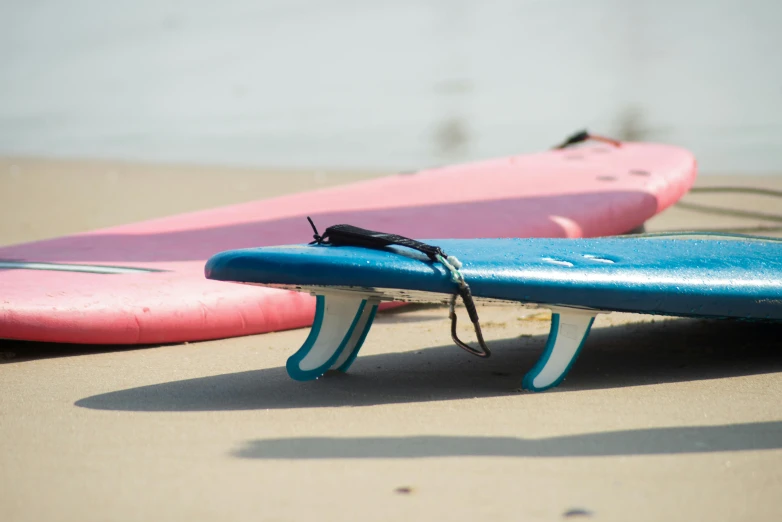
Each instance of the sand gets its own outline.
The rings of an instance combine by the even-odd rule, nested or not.
[[[495,356],[485,362],[465,354],[451,343],[444,308],[417,307],[380,316],[350,374],[306,383],[291,382],[284,370],[285,359],[305,340],[307,329],[217,341],[138,349],[0,343],[0,441],[0,521],[297,520],[782,520],[782,330],[778,327],[617,314],[600,315],[579,360],[561,387],[539,394],[518,392],[520,376],[533,364],[545,344],[548,313],[493,306],[480,311]],[[270,178],[254,170],[24,159],[0,159],[0,244],[37,239],[146,218],[358,179],[380,173],[287,172]],[[756,196],[694,194],[647,224],[650,230],[708,228],[752,231],[780,235],[780,221],[712,215],[685,207],[689,204],[732,206],[755,212],[780,213],[780,200]],[[745,185],[782,189],[782,177],[701,176],[696,185]]]

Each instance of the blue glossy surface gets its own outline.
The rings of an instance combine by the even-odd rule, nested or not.
[[[782,241],[771,239],[751,239],[738,236],[709,235],[701,239],[687,239],[683,236],[599,238],[595,239],[526,239],[424,240],[459,258],[464,266],[462,271],[475,296],[535,303],[589,307],[594,309],[703,317],[727,317],[782,320]],[[395,248],[384,251],[353,247],[295,245],[229,251],[215,255],[206,264],[206,276],[211,279],[269,284],[357,286],[453,293],[454,286],[443,267],[408,249]]]

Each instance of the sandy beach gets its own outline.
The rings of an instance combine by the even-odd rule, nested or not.
[[[582,354],[563,385],[540,394],[518,392],[520,378],[542,351],[548,330],[548,312],[487,305],[480,314],[496,356],[486,361],[471,357],[452,345],[445,308],[417,307],[381,314],[350,374],[306,383],[291,381],[284,370],[285,360],[306,339],[308,329],[173,346],[130,348],[48,345],[0,341],[0,521],[295,520],[571,520],[642,521],[677,520],[769,521],[782,519],[782,330],[779,326],[616,314],[600,315]],[[0,245],[40,239],[149,218],[353,181],[385,173],[300,170],[274,173],[252,169],[17,158],[0,158]],[[649,231],[711,229],[782,236],[781,200],[755,195],[694,193],[647,224]],[[746,186],[782,190],[782,176],[712,176],[701,174],[695,186]],[[767,218],[721,214],[711,206],[768,214]]]

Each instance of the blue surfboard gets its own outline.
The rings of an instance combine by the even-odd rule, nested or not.
[[[523,377],[522,388],[539,392],[559,384],[575,361],[598,313],[617,311],[678,316],[766,321],[782,321],[782,240],[730,234],[700,233],[675,233],[589,239],[527,239],[421,240],[428,245],[436,245],[462,265],[458,270],[476,300],[526,303],[553,309],[549,339],[539,362]],[[380,301],[448,302],[457,290],[452,270],[417,251],[400,246],[376,248],[311,244],[234,250],[220,253],[209,259],[204,270],[208,279],[268,286],[312,293],[317,296],[316,316],[311,333],[302,347],[289,359],[286,366],[290,376],[298,381],[318,378],[330,369],[346,371],[359,353]]]

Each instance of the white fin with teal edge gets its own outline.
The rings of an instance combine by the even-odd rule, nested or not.
[[[309,336],[301,348],[287,360],[286,369],[291,378],[300,381],[317,379],[330,369],[346,372],[355,359],[373,322],[380,301],[373,297],[360,295],[329,294],[317,296],[315,317]]]
[[[552,322],[544,353],[533,368],[524,376],[521,388],[532,391],[543,391],[556,386],[564,379],[567,373],[574,363],[585,342],[595,318],[598,312],[593,310],[559,307],[552,307]]]
[[[325,374],[327,370],[347,371],[356,358],[372,325],[379,303],[378,296],[337,292],[326,295],[317,295],[315,318],[309,335],[302,347],[287,360],[286,368],[291,378],[300,381],[314,380]],[[560,384],[574,363],[584,344],[598,311],[564,307],[552,307],[551,327],[544,352],[536,364],[522,379],[522,389],[538,392],[547,390]]]

